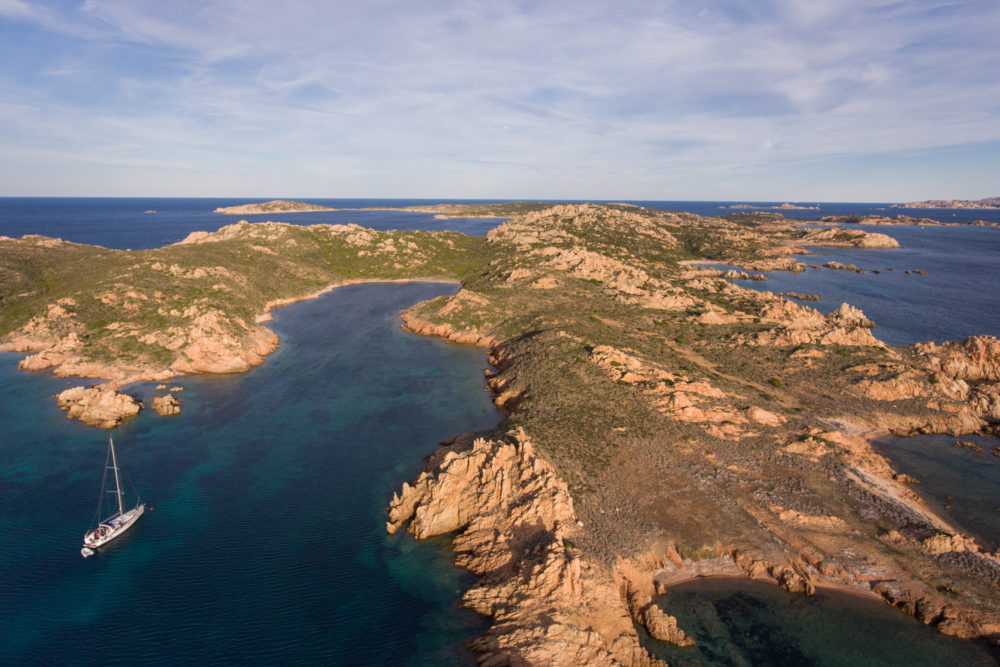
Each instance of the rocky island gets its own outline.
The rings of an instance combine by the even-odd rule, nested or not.
[[[904,225],[927,226],[979,226],[1000,228],[1000,223],[991,221],[981,220],[962,222],[943,222],[928,218],[917,218],[905,215],[898,215],[891,217],[873,214],[865,215],[852,215],[824,216],[819,219],[818,223],[838,225],[847,224],[870,225]]]
[[[756,209],[779,210],[818,210],[820,206],[807,206],[792,204],[787,202],[778,205],[756,204],[735,204],[728,207],[731,209]]]
[[[898,208],[942,208],[965,209],[977,209],[1000,208],[1000,197],[990,197],[978,200],[928,200],[894,204],[893,207]]]
[[[216,208],[213,212],[231,215],[246,215],[261,214],[330,211],[337,210],[332,208],[298,201],[272,200],[272,201]]]
[[[814,229],[780,217],[739,214],[714,219],[624,205],[546,205],[506,212],[511,219],[479,239],[452,232],[378,232],[355,226],[241,222],[153,251],[114,251],[34,236],[0,240],[0,340],[4,349],[27,353],[21,368],[110,380],[106,388],[82,388],[70,397],[106,406],[131,382],[199,372],[238,372],[262,361],[278,342],[265,325],[269,309],[351,281],[435,278],[462,282],[459,292],[416,305],[404,314],[404,326],[418,333],[489,348],[487,384],[508,416],[493,432],[454,436],[430,457],[426,469],[389,502],[387,529],[425,537],[452,532],[456,562],[480,577],[463,602],[493,619],[492,627],[473,643],[484,664],[662,664],[642,645],[637,626],[655,640],[684,644],[692,639],[656,602],[674,584],[697,576],[720,575],[762,579],[804,596],[825,585],[876,597],[951,636],[1000,638],[1000,559],[928,507],[869,441],[882,434],[1000,432],[1000,340],[985,335],[954,343],[891,347],[878,340],[871,320],[847,303],[827,316],[777,295],[739,287],[708,262],[755,270],[802,270],[794,255],[805,246],[892,248],[894,239],[857,228]]]

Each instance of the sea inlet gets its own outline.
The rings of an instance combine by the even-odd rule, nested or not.
[[[0,354],[0,607],[0,634],[7,664],[181,664],[473,664],[464,642],[486,629],[486,619],[456,604],[471,578],[454,566],[444,541],[417,542],[408,535],[386,536],[383,509],[402,481],[414,477],[442,437],[495,426],[500,418],[484,388],[485,352],[403,332],[397,314],[411,304],[458,289],[442,283],[357,285],[340,288],[318,299],[277,309],[271,326],[281,335],[281,348],[261,366],[241,375],[179,378],[183,415],[166,419],[149,411],[113,432],[120,462],[150,510],[129,532],[91,559],[80,558],[80,544],[97,508],[107,434],[64,418],[50,396],[65,387],[67,380],[15,370],[20,355]],[[154,387],[132,387],[143,396]]]

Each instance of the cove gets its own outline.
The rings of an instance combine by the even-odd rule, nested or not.
[[[760,665],[853,667],[861,665],[882,666],[996,665],[996,658],[986,644],[947,637],[877,600],[821,588],[811,597],[791,595],[774,585],[745,579],[725,578],[703,578],[672,586],[656,601],[666,612],[677,617],[679,624],[696,642],[695,647],[682,648],[649,639],[653,651],[673,667],[729,665]]]
[[[483,383],[486,353],[400,331],[398,313],[410,305],[458,289],[441,283],[351,285],[315,299],[276,309],[270,326],[281,336],[281,347],[261,366],[241,375],[176,378],[183,414],[167,419],[148,410],[113,432],[121,463],[151,510],[125,535],[96,557],[81,559],[78,546],[95,510],[107,434],[64,418],[50,395],[78,381],[16,371],[20,355],[0,354],[0,581],[0,634],[8,662],[18,664],[180,664],[473,664],[464,643],[486,629],[488,620],[456,604],[472,577],[454,566],[445,540],[417,542],[407,535],[386,536],[384,507],[401,483],[415,476],[439,441],[454,434],[493,427],[500,420]],[[149,400],[155,389],[151,385],[130,388]]]

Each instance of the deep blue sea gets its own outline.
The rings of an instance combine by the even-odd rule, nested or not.
[[[800,302],[826,313],[837,309],[843,301],[860,308],[876,323],[873,334],[882,341],[895,345],[907,345],[924,341],[960,340],[972,335],[985,334],[1000,336],[1000,229],[992,227],[964,226],[882,226],[860,225],[861,229],[888,235],[896,239],[901,247],[897,249],[846,249],[819,247],[810,249],[813,254],[796,256],[811,268],[799,274],[777,271],[768,273],[769,281],[741,281],[741,286],[764,291],[819,295],[821,300]],[[866,271],[863,275],[852,271],[820,268],[829,261],[854,265]]]
[[[243,204],[255,200],[222,198],[24,198],[0,197],[0,235],[19,237],[26,234],[40,234],[70,241],[120,249],[149,249],[177,242],[193,231],[212,231],[243,218],[252,221],[276,220],[298,224],[358,224],[379,230],[390,229],[458,230],[471,235],[483,235],[499,222],[494,219],[460,219],[436,220],[432,214],[391,211],[356,210],[377,207],[401,207],[445,203],[485,203],[499,200],[364,199],[307,199],[308,202],[345,210],[236,216],[212,213],[215,208]],[[900,214],[952,222],[982,219],[1000,221],[1000,210],[890,209],[888,204],[821,203],[819,209],[784,211],[785,216],[811,220],[830,215],[861,215],[872,213],[892,216]],[[626,202],[658,209],[684,211],[705,216],[717,216],[739,212],[728,207],[738,202],[667,201],[635,201]]]
[[[183,414],[167,419],[148,411],[114,431],[121,463],[150,509],[131,531],[97,556],[83,560],[78,547],[95,511],[108,434],[65,419],[50,396],[79,381],[16,371],[19,355],[0,353],[0,632],[5,664],[473,664],[465,643],[485,629],[488,621],[456,605],[471,578],[453,565],[447,538],[424,542],[384,533],[384,506],[402,482],[413,478],[441,439],[466,431],[491,428],[500,420],[483,385],[484,352],[401,332],[397,314],[409,305],[455,289],[454,285],[356,285],[277,310],[271,326],[281,335],[281,349],[247,374],[178,378]],[[886,607],[831,593],[807,605],[776,590],[760,591],[715,584],[662,602],[676,615],[689,614],[701,649],[669,656],[677,664],[843,664],[844,646],[858,647],[853,664],[884,664],[894,654],[897,664],[996,664],[978,643],[952,641]],[[905,251],[837,251],[831,259],[898,270],[864,275],[822,269],[751,287],[820,293],[822,309],[833,309],[843,299],[860,306],[879,324],[875,334],[898,329],[899,341],[952,338],[997,331],[995,262],[1000,229],[878,227],[901,241]],[[181,240],[192,231],[211,231],[240,218],[211,213],[215,207],[247,202],[233,199],[76,199],[0,198],[0,235],[40,234],[115,248],[152,248]],[[482,235],[500,221],[479,219],[434,220],[433,215],[390,211],[335,211],[248,217],[306,224],[351,222],[379,229],[450,229]],[[796,211],[802,216],[873,213],[950,216],[954,212],[885,210],[885,204],[821,204],[821,211]],[[633,202],[706,215],[727,214],[729,202]],[[417,205],[441,200],[308,200],[340,208]],[[816,275],[828,283],[792,284]],[[149,400],[154,386],[133,388]],[[924,276],[903,273],[908,267],[928,270]]]

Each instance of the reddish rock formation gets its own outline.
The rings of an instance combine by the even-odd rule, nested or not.
[[[179,401],[172,395],[157,396],[152,399],[151,406],[157,413],[163,416],[170,416],[180,414],[181,410]]]
[[[457,343],[482,347],[491,347],[496,343],[493,337],[473,331],[458,331],[446,324],[434,324],[421,319],[410,311],[402,313],[403,328],[414,333],[442,338]]]
[[[462,603],[494,619],[493,627],[472,644],[482,665],[527,664],[568,665],[662,665],[642,649],[620,592],[615,589],[612,578],[597,566],[584,561],[570,541],[576,522],[572,500],[565,484],[557,478],[551,466],[535,456],[531,442],[521,433],[512,434],[510,442],[478,439],[467,449],[452,447],[439,451],[413,485],[405,484],[390,505],[387,529],[392,534],[408,523],[408,530],[419,538],[459,531],[452,544],[458,555],[455,561],[481,577],[480,584],[466,593]],[[643,616],[656,631],[668,634],[669,621],[652,610],[644,599]]]
[[[934,343],[923,343],[913,346],[916,351],[923,356],[927,366],[933,371],[941,373],[947,377],[965,381],[980,381],[984,380],[994,382],[1000,381],[1000,340],[992,336],[984,335],[970,337],[960,342],[948,342],[938,345]]]
[[[108,429],[115,427],[126,418],[137,415],[142,408],[142,404],[129,395],[119,393],[113,385],[102,385],[94,387],[77,386],[62,392],[56,397],[60,407],[68,412],[67,416],[81,420],[86,424]]]
[[[748,335],[741,335],[736,338],[737,342],[744,342],[755,345],[788,346],[807,344],[884,347],[884,343],[875,338],[869,330],[875,324],[858,309],[845,303],[837,310],[825,316],[811,308],[783,299],[765,303],[761,310],[761,320],[779,325],[774,328]]]

